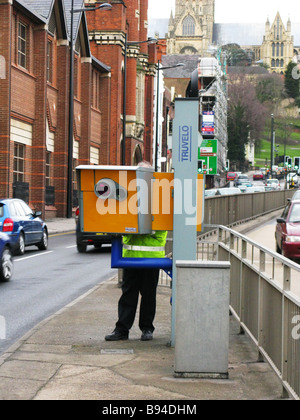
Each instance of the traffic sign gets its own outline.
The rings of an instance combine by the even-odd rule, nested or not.
[[[218,173],[218,140],[214,139],[213,140],[205,139],[204,139],[201,144],[200,148],[198,148],[198,160],[203,162],[202,165],[202,173],[206,175],[217,175]]]

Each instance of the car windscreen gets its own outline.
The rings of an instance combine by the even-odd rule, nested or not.
[[[4,213],[3,205],[4,204],[0,203],[0,217],[3,217]]]
[[[292,200],[300,199],[300,191],[298,191],[293,195]]]
[[[292,207],[289,217],[289,220],[287,220],[291,223],[300,223],[300,203],[295,203]]]

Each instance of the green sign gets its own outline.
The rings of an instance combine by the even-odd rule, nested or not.
[[[201,145],[198,149],[198,160],[203,162],[202,163],[202,173],[206,175],[217,175],[218,173],[218,140],[214,139],[212,140],[206,139],[204,140],[203,140]]]

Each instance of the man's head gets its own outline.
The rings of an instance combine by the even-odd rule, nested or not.
[[[150,168],[154,167],[148,162],[146,161],[142,161],[138,163],[138,167],[143,167]]]

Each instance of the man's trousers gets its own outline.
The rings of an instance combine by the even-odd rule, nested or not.
[[[143,331],[147,330],[153,332],[154,330],[153,322],[155,317],[156,309],[156,294],[159,276],[159,269],[124,269],[122,285],[122,295],[118,304],[118,314],[119,318],[116,324],[116,330],[121,332],[127,334],[133,325],[138,304],[139,292],[141,295],[140,309],[139,318],[139,328]]]

